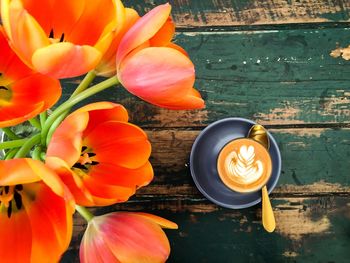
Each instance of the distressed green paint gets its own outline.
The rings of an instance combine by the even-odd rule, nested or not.
[[[315,197],[313,198],[281,198],[272,200],[277,221],[277,227],[275,233],[269,234],[263,230],[261,223],[261,211],[259,205],[243,210],[232,210],[220,208],[212,205],[207,201],[199,200],[190,201],[186,200],[165,201],[154,199],[144,201],[140,200],[108,208],[98,208],[98,214],[119,210],[142,211],[153,213],[178,223],[179,230],[165,230],[171,244],[172,252],[168,262],[211,262],[227,263],[233,262],[347,262],[348,249],[350,242],[348,235],[349,225],[349,216],[346,206],[350,202],[349,197]],[[62,262],[77,262],[77,251],[73,249],[67,253]],[[76,219],[76,228],[80,229],[84,222]],[[79,246],[79,239],[74,239],[72,245],[75,247]],[[295,222],[287,222],[290,216],[295,217]],[[198,211],[201,206],[203,211]],[[208,212],[204,212],[206,207]],[[80,235],[84,232],[80,231]]]
[[[125,104],[132,113],[132,120],[143,126],[202,126],[221,118],[235,116],[241,116],[268,124],[291,124],[333,122],[348,122],[350,113],[350,62],[339,58],[335,59],[329,56],[330,51],[335,48],[337,41],[342,47],[350,43],[350,29],[328,29],[326,30],[293,30],[271,31],[235,32],[184,33],[177,35],[176,42],[184,47],[189,53],[196,67],[197,77],[196,87],[200,90],[206,101],[205,117],[200,118],[201,114],[194,114],[190,121],[186,118],[179,117],[176,122],[170,121],[175,112],[162,111],[158,108],[142,102],[126,92],[123,88],[112,89],[104,92],[91,100],[107,99]],[[64,99],[73,87],[71,80],[65,90]],[[161,119],[168,119],[168,123],[162,123]]]

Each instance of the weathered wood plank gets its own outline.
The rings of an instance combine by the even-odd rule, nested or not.
[[[129,109],[133,121],[144,127],[176,127],[203,126],[215,120],[226,117],[237,116],[249,118],[266,125],[325,123],[349,123],[350,109],[350,63],[340,58],[332,58],[329,54],[337,45],[346,46],[350,43],[349,30],[344,29],[310,30],[254,31],[240,32],[210,32],[182,33],[176,36],[176,42],[184,47],[189,53],[196,67],[197,75],[197,81],[196,86],[201,92],[206,101],[206,109],[199,111],[172,111],[164,110],[140,101],[129,94],[121,88],[106,91],[93,99],[108,99],[120,102]],[[66,80],[65,97],[72,89],[73,85],[78,80]]]
[[[277,141],[281,151],[282,159],[282,172],[276,192],[280,194],[312,194],[317,193],[322,194],[333,193],[350,193],[350,164],[348,161],[350,154],[350,128],[336,129],[326,129],[269,129]],[[151,195],[155,194],[164,195],[178,194],[184,196],[191,196],[193,185],[189,170],[189,155],[193,143],[200,131],[174,130],[159,130],[147,132],[152,143],[153,149],[151,161],[156,170],[156,175],[153,183],[154,187],[149,186],[142,190],[142,195]]]
[[[189,201],[180,199],[171,201],[149,200],[142,202],[122,204],[107,208],[98,209],[97,213],[102,213],[119,210],[140,211],[146,211],[165,217],[178,223],[179,230],[166,231],[172,246],[172,252],[169,262],[281,262],[347,262],[349,253],[348,248],[350,244],[349,231],[350,223],[350,215],[349,211],[350,197],[314,197],[310,198],[276,198],[272,200],[277,224],[276,231],[272,234],[266,234],[261,225],[261,210],[259,205],[248,209],[240,210],[234,210],[224,209],[203,200],[195,201]],[[85,224],[82,218],[76,217],[75,226],[75,237],[72,242],[71,248],[61,262],[78,262],[77,255],[80,239],[83,233]]]
[[[284,0],[229,0],[225,1],[205,0],[174,0],[170,1],[162,0],[143,1],[139,0],[126,0],[124,5],[135,8],[141,14],[162,3],[169,2],[173,5],[172,15],[178,27],[183,28],[190,27],[213,26],[261,25],[270,24],[305,23],[313,23],[349,21],[350,11],[350,5],[349,1],[343,0],[310,0],[306,1]]]

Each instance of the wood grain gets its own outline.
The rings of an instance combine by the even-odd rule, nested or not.
[[[350,112],[350,63],[340,58],[333,58],[329,54],[338,44],[344,46],[350,41],[348,28],[317,30],[313,29],[228,32],[205,32],[183,33],[177,35],[175,40],[188,51],[196,67],[197,77],[196,88],[200,91],[206,102],[206,109],[199,111],[172,111],[161,109],[141,101],[129,94],[122,88],[116,88],[104,92],[92,100],[107,99],[122,103],[130,112],[132,121],[144,127],[202,127],[215,120],[227,117],[237,116],[255,120],[265,125],[295,125],[327,123],[349,123]],[[70,93],[78,80],[69,80],[65,82],[64,99]]]
[[[173,5],[172,15],[176,23],[179,28],[199,27],[255,25],[301,23],[316,23],[349,21],[350,9],[350,2],[345,0],[309,0],[305,1],[289,0],[227,0],[223,1],[207,0],[174,0],[170,1],[162,0],[143,1],[139,0],[128,0],[124,2],[126,6],[133,7],[141,14],[143,14],[161,3],[169,2]]]
[[[97,213],[103,213],[117,210],[142,211],[152,212],[179,223],[179,230],[166,231],[172,246],[172,252],[169,262],[232,262],[232,256],[236,262],[346,262],[347,258],[340,255],[348,255],[348,237],[350,214],[349,209],[350,201],[349,197],[311,197],[309,198],[276,198],[272,199],[277,225],[276,231],[272,234],[265,233],[261,225],[261,210],[258,205],[248,209],[240,210],[232,210],[220,208],[204,200],[185,200],[181,199],[169,201],[157,200],[147,200],[118,205],[114,207],[98,209]],[[62,262],[77,262],[77,250],[85,225],[84,221],[77,217],[75,221],[75,235],[71,248],[66,254]]]

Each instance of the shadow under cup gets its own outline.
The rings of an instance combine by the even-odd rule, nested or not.
[[[249,138],[241,138],[231,141],[223,147],[219,154],[217,161],[217,170],[220,178],[226,186],[235,191],[243,193],[253,192],[259,190],[267,183],[270,178],[272,169],[272,162],[268,151],[261,143]]]

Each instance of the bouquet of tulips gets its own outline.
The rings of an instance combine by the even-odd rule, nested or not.
[[[73,215],[76,210],[87,220],[87,228],[81,241],[80,252],[80,262],[165,262],[170,252],[169,241],[161,228],[177,228],[176,224],[151,214],[131,212],[116,212],[95,217],[86,207],[107,206],[126,201],[140,188],[150,183],[153,177],[153,170],[149,161],[151,146],[146,134],[142,129],[128,122],[127,109],[113,101],[104,101],[88,104],[72,111],[75,105],[104,90],[121,85],[131,93],[152,104],[169,109],[199,109],[205,106],[199,93],[193,88],[195,73],[193,64],[184,50],[172,42],[175,30],[174,24],[170,17],[171,5],[159,5],[141,18],[134,9],[127,8],[118,0],[47,0],[43,1],[25,0],[0,0],[1,6],[0,43],[0,126],[4,134],[0,149],[4,153],[0,163],[0,261],[6,263],[33,263],[58,262],[69,245],[72,235]],[[61,79],[76,77],[86,75],[68,99],[53,108],[62,94]],[[18,132],[25,122],[31,129],[30,136]],[[92,84],[96,76],[106,77],[96,84]]]

